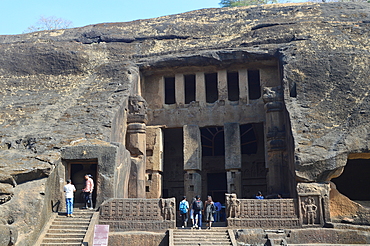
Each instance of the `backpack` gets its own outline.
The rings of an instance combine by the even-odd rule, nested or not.
[[[214,215],[216,213],[217,209],[217,207],[213,204],[211,204],[211,211]]]
[[[194,204],[193,208],[195,211],[199,211],[202,210],[203,207],[201,206],[203,205],[202,202],[203,201],[197,200],[193,202],[195,203]]]
[[[182,201],[181,203],[180,201],[179,209],[182,214],[184,214],[188,212],[188,208],[186,204],[186,201]]]

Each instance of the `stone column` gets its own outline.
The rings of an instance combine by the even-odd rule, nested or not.
[[[204,74],[203,72],[200,72],[196,73],[196,101],[200,102],[199,103],[199,105],[205,105],[206,103],[206,97],[205,80]]]
[[[289,177],[288,173],[284,173],[284,167],[286,164],[284,161],[284,157],[286,149],[285,131],[283,109],[284,110],[282,89],[279,85],[278,87],[264,87],[263,99],[265,104],[266,120],[265,128],[266,136],[266,146],[267,150],[266,161],[267,168],[269,169],[267,176],[267,190],[268,194],[289,193],[287,187],[290,182],[281,177]]]
[[[218,72],[218,76],[217,74],[218,80],[218,95],[219,95],[218,99],[219,101],[221,100],[226,101],[228,98],[227,81],[227,71],[225,70],[221,70],[219,71]]]
[[[227,181],[228,193],[235,193],[239,196],[241,196],[241,167],[242,163],[241,154],[240,130],[239,123],[225,123],[224,126],[225,150],[225,168],[227,172]]]
[[[175,96],[176,104],[180,106],[185,104],[185,91],[184,78],[183,74],[176,74],[175,77]]]
[[[248,88],[248,70],[246,69],[242,69],[238,71],[239,77],[239,90],[240,100],[243,102],[248,104],[249,103]]]
[[[184,139],[184,149],[183,147],[184,155],[184,169],[186,172],[184,176],[184,192],[189,199],[197,195],[201,195],[202,189],[200,172],[202,168],[201,161],[202,156],[201,151],[202,146],[201,145],[201,139],[200,130],[197,125],[184,125],[183,129]]]
[[[155,126],[147,126],[146,141],[146,185],[149,189],[146,189],[146,198],[158,198],[162,197],[162,182],[163,162],[163,139],[162,128]]]
[[[165,105],[165,84],[164,80],[165,80],[163,76],[161,76],[158,81],[158,97],[160,97],[161,102],[161,106],[164,105]]]
[[[129,186],[129,197],[145,198],[145,180],[146,168],[146,125],[147,119],[146,110],[147,106],[145,100],[141,96],[138,95],[134,96],[129,96],[129,103],[127,120],[127,124],[126,146],[129,151],[131,155],[131,168]]]

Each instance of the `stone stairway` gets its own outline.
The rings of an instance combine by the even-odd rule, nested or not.
[[[40,236],[43,238],[40,244],[42,246],[60,245],[61,246],[81,246],[85,235],[88,229],[94,211],[86,210],[74,210],[74,217],[67,217],[63,214],[57,215],[50,225],[45,234]]]
[[[265,245],[269,246],[282,245],[287,245],[287,243],[286,241],[287,235],[285,230],[265,230],[267,241]]]
[[[202,230],[180,229],[176,229],[171,231],[172,235],[170,235],[170,246],[211,246],[215,245],[230,246],[237,245],[232,243],[233,241],[229,234],[229,230],[220,228],[214,229],[213,228],[210,230],[205,230],[207,229]]]

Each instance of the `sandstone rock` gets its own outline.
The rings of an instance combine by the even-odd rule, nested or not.
[[[61,162],[61,149],[82,139],[93,142],[97,147],[101,144],[123,143],[126,131],[126,115],[128,97],[137,89],[133,83],[139,76],[139,69],[145,77],[159,71],[178,69],[185,65],[189,67],[208,66],[230,66],[235,63],[263,62],[267,60],[279,61],[283,101],[287,111],[286,129],[291,139],[291,151],[286,159],[294,168],[296,179],[303,182],[316,182],[329,181],[342,173],[349,154],[369,152],[370,127],[369,64],[370,6],[366,3],[301,3],[198,10],[181,14],[124,23],[106,23],[71,29],[38,32],[20,35],[0,36],[0,97],[0,182],[6,194],[14,192],[14,196],[0,206],[0,214],[12,219],[19,230],[20,240],[25,238],[42,225],[38,212],[25,206],[25,202],[41,207],[50,212],[50,197],[44,198],[42,194],[60,193],[59,180],[64,178],[56,174]],[[221,114],[222,102],[217,102],[207,114],[209,122],[216,122]],[[52,188],[36,189],[38,182],[54,175]],[[356,213],[363,224],[368,220],[365,212],[351,204],[352,212]],[[28,195],[21,192],[21,188],[29,184],[35,189]],[[184,116],[189,117],[197,113],[196,102]],[[25,218],[28,228],[21,225]],[[200,169],[195,163],[191,168]],[[248,117],[260,117],[251,113]],[[125,168],[122,160],[120,168]],[[113,180],[112,176],[103,178]]]

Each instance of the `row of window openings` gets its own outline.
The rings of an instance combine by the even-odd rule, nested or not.
[[[205,81],[206,99],[206,103],[215,103],[218,99],[218,73],[205,73],[204,76]],[[260,98],[261,94],[260,83],[260,74],[259,70],[248,70],[248,93],[249,99],[253,100]],[[239,72],[227,72],[227,83],[228,101],[238,101],[240,97],[239,84]],[[184,75],[184,82],[185,104],[189,104],[191,102],[196,100],[196,78],[195,74]],[[175,90],[176,92],[175,83],[175,77],[164,77],[165,91],[165,104],[176,104]]]

